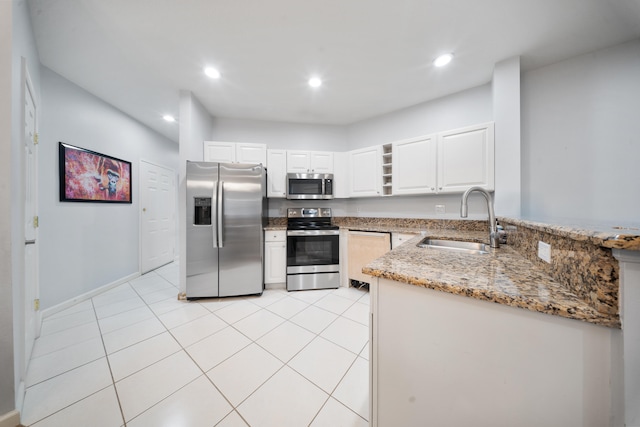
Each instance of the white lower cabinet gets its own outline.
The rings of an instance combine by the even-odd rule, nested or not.
[[[270,230],[265,232],[264,262],[264,283],[267,284],[286,283],[286,230]]]
[[[615,348],[621,330],[480,300],[380,278],[371,280],[370,376],[371,408],[370,426],[442,426],[595,427],[624,425],[612,421],[618,408],[611,404]]]
[[[413,238],[418,234],[416,233],[401,233],[395,232],[393,233],[392,234],[392,240],[391,245],[392,249],[397,247],[409,240]]]

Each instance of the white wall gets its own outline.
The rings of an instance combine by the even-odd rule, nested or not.
[[[40,128],[39,160],[40,266],[40,296],[42,308],[47,308],[132,274],[139,272],[139,164],[140,158],[177,170],[178,146],[174,143],[85,91],[47,68],[41,68],[42,120]],[[95,151],[132,162],[132,204],[59,202],[58,141]]]
[[[569,59],[550,66],[524,73],[522,77],[522,187],[523,215],[538,220],[558,218],[582,219],[599,222],[640,224],[640,187],[637,173],[640,156],[640,40],[632,42]]]
[[[266,143],[271,149],[305,149],[321,151],[346,151],[345,143],[346,139],[346,126],[334,125],[322,125],[251,120],[223,118],[215,117],[211,140],[235,142]]]
[[[179,259],[186,260],[186,254],[186,161],[202,161],[204,156],[203,141],[211,139],[213,128],[213,119],[200,102],[190,91],[182,90],[180,94],[180,120],[179,143],[179,176],[178,199]],[[182,261],[179,265],[180,270],[179,274],[180,292],[186,292],[186,263]]]
[[[348,144],[349,149],[361,148],[452,129],[485,122],[493,120],[491,84],[486,84],[481,86],[473,88],[431,101],[359,122],[348,126],[347,132]]]
[[[186,169],[186,160],[197,161],[202,161],[204,153],[203,146],[203,141],[211,139],[211,135],[213,131],[213,119],[196,97],[189,91],[180,91],[180,141],[179,139],[181,157],[180,162],[182,168]],[[181,177],[185,174],[181,172]]]

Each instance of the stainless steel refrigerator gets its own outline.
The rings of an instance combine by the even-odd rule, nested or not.
[[[266,172],[262,165],[248,164],[233,164],[187,161],[187,171],[186,178],[187,194],[186,269],[187,273],[186,290],[187,298],[221,297],[256,294],[261,294],[264,288],[263,269],[263,227],[266,220]]]

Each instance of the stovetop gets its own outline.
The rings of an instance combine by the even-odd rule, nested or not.
[[[288,208],[288,221],[287,230],[338,230],[339,226],[332,225],[331,210],[330,208]]]
[[[332,225],[330,219],[327,221],[293,221],[290,219],[287,226],[287,230],[338,230],[340,226]]]

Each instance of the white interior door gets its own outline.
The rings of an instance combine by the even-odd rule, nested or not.
[[[175,214],[176,210],[175,189],[175,171],[148,162],[140,161],[140,200],[141,236],[141,273],[145,273],[168,263],[174,260],[176,238],[175,233]]]
[[[36,105],[28,76],[25,80],[24,97],[24,163],[23,167],[24,175],[24,229],[25,249],[24,254],[25,258],[24,271],[24,337],[24,356],[25,370],[28,365],[35,340],[39,333],[38,308],[39,310],[38,255],[37,184],[37,150]]]

